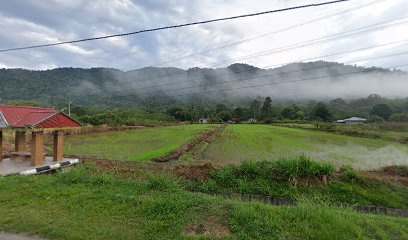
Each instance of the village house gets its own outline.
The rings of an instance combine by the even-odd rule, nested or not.
[[[208,123],[208,119],[204,118],[200,118],[199,121],[199,123],[203,124],[207,124]]]
[[[251,118],[247,121],[250,123],[255,123],[258,121],[254,118]]]
[[[346,118],[348,119],[334,121],[334,123],[339,124],[353,125],[362,124],[366,122],[367,120],[367,119],[356,117],[349,117],[351,118]]]

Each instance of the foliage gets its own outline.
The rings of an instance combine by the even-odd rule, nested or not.
[[[284,158],[278,161],[265,161],[255,162],[245,161],[237,165],[228,165],[221,169],[211,173],[210,178],[205,181],[190,181],[188,187],[191,189],[198,189],[205,192],[232,192],[246,194],[266,195],[276,198],[293,198],[302,201],[310,201],[340,205],[349,204],[370,205],[403,208],[408,207],[408,188],[396,183],[383,182],[372,179],[362,177],[359,172],[349,167],[345,167],[340,170],[340,177],[334,177],[334,165],[318,163],[301,156],[299,157],[290,159]]]
[[[340,172],[343,179],[343,180],[347,181],[351,181],[352,182],[360,180],[361,178],[360,174],[355,170],[349,166],[342,166],[344,167],[340,168]]]
[[[102,125],[115,126],[135,126],[139,125],[148,126],[152,126],[167,122],[173,122],[174,118],[159,111],[155,110],[141,110],[130,109],[126,110],[119,110],[101,113],[94,115],[86,115],[77,117],[78,120],[84,124],[88,124],[96,126]]]
[[[313,119],[317,120],[328,121],[332,119],[332,114],[328,108],[325,103],[321,102],[319,102],[314,108],[312,114]]]
[[[11,100],[7,103],[10,105],[15,106],[26,106],[35,107],[39,107],[39,104],[38,103],[34,101],[30,101],[16,100]]]
[[[377,104],[371,109],[370,114],[372,115],[376,115],[382,117],[384,119],[388,119],[392,113],[392,111],[390,107],[386,104]]]

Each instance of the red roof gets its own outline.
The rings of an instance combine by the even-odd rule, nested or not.
[[[14,106],[0,105],[0,117],[4,116],[4,120],[6,121],[8,127],[17,128],[54,128],[77,127],[81,126],[77,122],[64,114],[59,112],[52,108],[26,107]]]

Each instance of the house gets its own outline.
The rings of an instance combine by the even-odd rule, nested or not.
[[[255,123],[258,121],[254,118],[251,118],[247,121],[250,123]]]
[[[334,121],[333,123],[340,124],[352,125],[361,124],[365,123],[367,120],[367,119],[356,117],[349,117],[351,118],[346,118],[348,119]]]
[[[30,158],[32,166],[36,166],[44,164],[44,132],[53,132],[53,161],[63,161],[63,147],[64,129],[69,128],[78,127],[82,126],[80,124],[66,115],[52,108],[27,107],[17,106],[0,105],[0,162],[3,158],[3,150],[2,146],[3,142],[3,129],[10,129],[14,131],[15,135],[15,151],[11,154],[17,158]],[[31,150],[26,152],[25,146],[26,136],[26,132],[30,132],[32,136]]]
[[[208,123],[208,119],[204,118],[200,118],[199,121],[199,123],[203,124],[207,124]]]
[[[349,117],[351,118],[344,119],[345,123],[349,125],[360,124],[362,124],[366,122],[367,120],[367,119],[356,117]]]

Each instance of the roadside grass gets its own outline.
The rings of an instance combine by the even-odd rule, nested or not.
[[[217,140],[211,144],[202,155],[202,159],[215,163],[221,164],[236,163],[245,160],[257,160],[268,159],[275,160],[283,156],[291,156],[306,155],[318,161],[326,162],[334,164],[338,167],[345,165],[349,165],[356,169],[368,170],[369,169],[376,169],[383,166],[407,164],[408,154],[408,145],[383,140],[346,136],[324,132],[264,125],[254,125],[238,124],[228,126]]]
[[[262,195],[278,198],[286,198],[297,199],[299,202],[304,200],[327,204],[333,204],[338,206],[345,205],[365,205],[395,208],[408,208],[408,188],[399,183],[380,181],[363,177],[356,171],[348,167],[342,168],[340,173],[334,174],[334,166],[326,163],[317,163],[303,156],[291,158],[292,159],[285,158],[275,161],[261,161],[255,162],[245,161],[238,165],[228,165],[221,169],[213,171],[208,179],[204,181],[188,181],[186,186],[190,189],[198,190],[202,192],[214,193],[236,193]]]
[[[65,143],[65,154],[86,157],[94,157],[109,160],[121,160],[144,161],[148,161],[154,158],[160,157],[170,153],[179,147],[187,143],[201,134],[212,129],[218,125],[187,125],[183,126],[175,126],[152,128],[148,128],[135,130],[92,134],[88,135],[77,135],[67,137]]]
[[[274,125],[293,128],[307,129],[309,130],[324,131],[339,134],[361,137],[380,139],[398,142],[403,143],[408,143],[408,123],[387,122],[380,124],[373,124],[351,125],[346,125],[325,123],[305,124],[288,123],[280,124],[274,124]]]
[[[16,233],[26,233],[52,239],[198,239],[216,239],[216,235],[223,239],[369,239],[408,239],[408,220],[403,218],[389,217],[356,213],[347,208],[331,207],[319,204],[303,203],[297,206],[285,207],[277,207],[256,203],[246,203],[185,191],[178,180],[165,175],[152,175],[143,181],[126,180],[98,171],[91,164],[77,167],[66,173],[29,177],[17,176],[0,179],[0,231]],[[201,224],[205,230],[203,234],[189,235],[187,229],[194,229]]]

